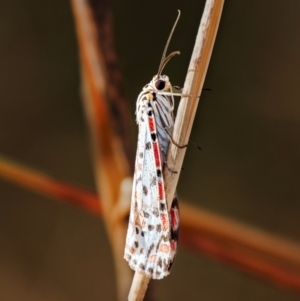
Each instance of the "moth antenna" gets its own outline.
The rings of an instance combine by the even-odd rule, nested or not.
[[[175,51],[171,53],[166,57],[161,65],[160,69],[161,69],[160,73],[158,75],[161,73],[164,68],[171,58],[175,56],[175,55],[179,55],[180,53],[179,51]]]
[[[180,54],[180,52],[179,51],[171,53],[166,59],[166,53],[171,39],[174,31],[178,22],[181,13],[179,9],[178,11],[178,15],[167,41],[166,45],[164,49],[161,61],[159,67],[157,75],[160,75],[163,69],[169,60],[175,55]]]

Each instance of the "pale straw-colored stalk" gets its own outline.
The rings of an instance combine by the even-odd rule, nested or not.
[[[221,16],[224,0],[207,0],[205,5],[190,63],[183,89],[183,95],[187,95],[200,96],[205,78],[212,51]],[[174,140],[180,145],[184,145],[188,142],[192,126],[199,100],[199,97],[182,97],[178,110],[175,122],[173,136]],[[171,208],[171,204],[173,199],[181,170],[186,149],[180,149],[174,145],[170,145],[168,152],[167,159],[168,165],[171,170],[177,171],[177,173],[171,172],[167,169],[164,170],[164,177],[168,207]],[[132,284],[128,299],[130,301],[139,301],[143,300],[150,278],[136,271]]]
[[[127,217],[129,209],[131,192],[133,171],[130,156],[132,152],[128,147],[130,141],[129,118],[124,97],[121,90],[122,82],[122,77],[118,68],[111,68],[111,66],[118,66],[117,57],[114,46],[111,14],[105,1],[71,0],[80,52],[83,99],[83,105],[90,132],[95,178],[98,193],[102,200],[103,218],[111,245],[113,257],[115,265],[117,293],[118,301],[126,299],[132,276],[132,272],[123,258],[125,239],[127,228]]]

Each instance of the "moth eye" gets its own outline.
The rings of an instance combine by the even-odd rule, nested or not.
[[[163,90],[165,87],[165,81],[161,80],[157,80],[155,83],[155,87],[159,90]]]

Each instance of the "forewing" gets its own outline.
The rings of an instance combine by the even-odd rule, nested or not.
[[[168,275],[172,264],[175,253],[174,247],[171,242],[171,228],[165,195],[164,184],[162,174],[162,164],[160,156],[160,148],[158,142],[155,121],[151,107],[145,110],[139,123],[139,133],[135,167],[134,182],[132,195],[130,216],[124,257],[129,263],[130,267],[136,271],[143,273],[155,279],[160,279]]]

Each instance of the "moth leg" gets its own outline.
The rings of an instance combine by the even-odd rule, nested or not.
[[[180,145],[174,141],[174,140],[168,131],[166,127],[164,129],[168,136],[170,140],[173,144],[179,148],[185,148],[189,145],[188,144],[184,145]]]
[[[181,92],[182,92],[183,88],[179,86],[175,86],[177,85],[171,87],[173,87],[173,88]],[[211,88],[203,88],[202,91],[212,91]]]
[[[171,173],[177,174],[178,172],[174,170],[171,169],[168,165],[166,161],[163,162],[164,164]]]
[[[189,140],[190,143],[191,141],[194,145],[195,146],[199,149],[197,150],[202,150],[200,146],[192,140],[190,139]]]
[[[182,92],[183,88],[179,86],[174,86],[172,87],[181,92]]]
[[[176,143],[167,130],[167,128],[164,128],[164,129],[172,143],[179,148],[184,148],[188,146],[188,144],[181,146],[180,145]],[[202,150],[201,147],[196,144],[193,140],[189,139],[189,142],[192,142],[194,145],[195,146],[200,150]]]

